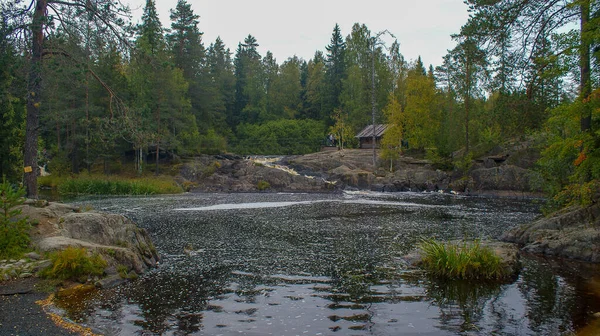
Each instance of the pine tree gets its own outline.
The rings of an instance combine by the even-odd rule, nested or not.
[[[313,59],[308,62],[307,73],[305,101],[306,107],[305,117],[320,120],[327,120],[326,108],[327,104],[327,99],[326,90],[327,86],[325,64],[325,59],[322,53],[318,51],[313,58]]]
[[[234,62],[236,82],[235,95],[234,119],[230,121],[231,128],[235,128],[239,122],[248,123],[254,123],[259,120],[259,116],[264,114],[266,109],[266,94],[264,86],[264,71],[261,60],[261,57],[256,48],[259,46],[255,37],[248,35],[245,39],[243,44],[239,43]]]
[[[234,117],[234,106],[235,80],[231,58],[231,53],[229,49],[226,49],[221,39],[217,37],[216,41],[210,45],[207,54],[208,85],[209,95],[207,105],[210,112],[209,117],[213,126],[218,133],[223,134],[231,134],[231,129],[236,125],[233,123]]]

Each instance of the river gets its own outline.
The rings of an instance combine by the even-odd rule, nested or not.
[[[522,268],[518,276],[504,283],[443,282],[428,278],[422,271],[407,269],[401,257],[412,250],[421,239],[432,237],[443,240],[496,238],[507,229],[532,220],[539,215],[540,201],[496,198],[473,198],[433,193],[378,193],[357,192],[340,194],[190,194],[175,196],[96,199],[78,199],[75,204],[90,206],[97,210],[126,215],[148,230],[162,258],[159,267],[136,280],[113,289],[93,292],[81,300],[58,302],[68,317],[106,335],[492,335],[570,335],[596,322],[591,314],[600,311],[600,301],[589,271],[576,264],[529,257],[522,258]]]

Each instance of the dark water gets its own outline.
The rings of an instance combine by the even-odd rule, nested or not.
[[[523,268],[518,277],[505,284],[446,282],[432,281],[423,272],[406,269],[400,257],[411,250],[422,237],[433,237],[444,240],[463,238],[497,238],[503,231],[538,217],[538,202],[522,200],[469,198],[434,194],[357,194],[336,195],[314,194],[204,194],[163,197],[88,200],[78,202],[100,210],[124,214],[149,231],[163,259],[159,268],[133,282],[114,289],[94,293],[73,307],[65,306],[69,316],[107,335],[353,335],[568,335],[595,321],[591,314],[600,311],[600,301],[588,279],[595,270],[586,270],[577,265],[530,258],[523,259]]]

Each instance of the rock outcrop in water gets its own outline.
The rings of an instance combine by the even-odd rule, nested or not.
[[[505,270],[505,274],[511,276],[515,274],[519,271],[520,267],[518,249],[517,245],[504,242],[492,241],[482,241],[478,244],[483,248],[488,248],[495,253],[494,254],[500,258],[502,266]],[[402,259],[405,264],[410,267],[420,267],[423,263],[423,250],[417,249],[406,255]],[[461,241],[451,241],[450,244],[455,244],[460,246],[463,242]]]
[[[234,155],[199,156],[189,160],[175,168],[181,184],[191,191],[212,192],[251,192],[267,190],[281,192],[325,192],[348,188],[385,192],[420,191],[447,191],[451,190],[476,194],[495,194],[513,196],[522,196],[541,192],[534,182],[539,179],[537,174],[530,169],[538,158],[537,152],[531,145],[518,143],[502,148],[497,148],[471,162],[467,171],[442,171],[431,161],[403,155],[391,165],[379,159],[379,167],[373,169],[373,154],[372,150],[348,149],[339,151],[334,149],[306,155],[282,157],[280,164],[291,168],[298,173],[282,170]],[[456,157],[463,157],[458,152]]]
[[[497,150],[488,155],[473,161],[467,173],[456,171],[441,171],[431,161],[404,156],[394,162],[390,169],[389,163],[380,162],[381,167],[373,172],[372,150],[358,150],[328,151],[300,156],[287,157],[282,161],[300,172],[305,172],[322,176],[330,180],[339,181],[341,185],[362,189],[385,192],[451,190],[476,194],[523,195],[535,194],[541,192],[534,182],[538,179],[538,175],[530,169],[537,159],[535,152],[526,147],[507,150]]]
[[[211,156],[203,155],[183,164],[180,169],[180,182],[190,190],[200,192],[247,192],[266,191],[289,192],[326,192],[338,189],[335,185],[327,182],[321,178],[309,177],[266,166],[263,164],[251,161],[238,156],[228,155]]]
[[[124,216],[93,211],[82,212],[80,208],[66,204],[37,201],[27,201],[25,205],[21,206],[22,216],[28,216],[30,221],[33,225],[31,232],[32,244],[41,252],[50,252],[64,249],[70,246],[85,248],[90,251],[100,253],[108,263],[106,274],[111,278],[119,278],[118,269],[127,270],[125,274],[129,277],[144,273],[148,268],[156,267],[159,257],[149,236],[145,230],[136,226],[133,222]]]
[[[505,233],[500,239],[520,244],[524,252],[582,260],[587,262],[600,263],[600,204],[596,204],[583,208],[572,208],[561,212],[550,217],[541,219],[515,228]]]

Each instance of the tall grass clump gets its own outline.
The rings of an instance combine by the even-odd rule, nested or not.
[[[467,280],[474,279],[486,280],[501,279],[509,275],[500,258],[489,248],[481,246],[479,242],[445,243],[438,242],[434,240],[425,240],[421,242],[420,247],[423,252],[422,266],[436,277],[451,279],[463,279]]]
[[[27,218],[16,218],[21,214],[21,210],[15,208],[23,204],[25,200],[23,197],[25,194],[24,188],[15,188],[3,178],[0,184],[0,259],[10,259],[19,257],[28,250],[30,241],[29,230],[30,227]]]
[[[46,185],[58,189],[59,194],[63,195],[74,194],[103,195],[142,195],[165,194],[174,194],[183,192],[182,188],[175,183],[170,177],[157,177],[127,178],[114,176],[108,177],[104,176],[84,175],[80,175],[75,177],[69,177],[40,180],[40,185]]]
[[[41,272],[41,277],[68,280],[75,280],[83,283],[89,276],[99,276],[103,274],[107,263],[100,255],[96,253],[89,256],[85,248],[67,247],[66,249],[50,254],[51,266]]]

